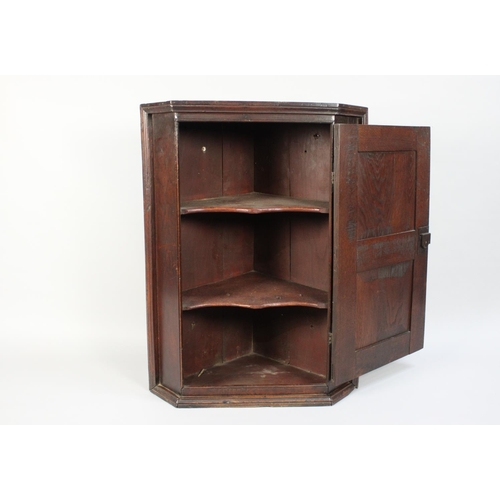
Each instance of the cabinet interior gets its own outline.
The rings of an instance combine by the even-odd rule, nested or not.
[[[183,382],[185,386],[290,385],[324,383],[328,376],[328,335],[331,318],[331,200],[332,142],[330,125],[305,123],[224,123],[179,122],[178,140],[181,229],[182,346]]]

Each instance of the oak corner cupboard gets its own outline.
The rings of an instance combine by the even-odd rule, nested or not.
[[[178,407],[332,405],[352,392],[362,374],[423,348],[429,221],[430,128],[367,125],[367,108],[341,104],[209,101],[171,101],[141,105],[144,193],[149,372],[151,392]]]

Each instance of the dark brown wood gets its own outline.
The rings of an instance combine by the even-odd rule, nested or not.
[[[182,275],[182,289],[185,290],[219,281],[254,270],[254,224],[251,218],[238,216],[231,214],[211,214],[209,215],[195,215],[181,218],[181,245],[182,257],[181,261]]]
[[[357,248],[357,271],[360,272],[375,268],[379,268],[402,262],[413,260],[417,243],[417,233],[414,229],[401,233],[388,235],[375,239],[374,241],[370,238],[359,241]]]
[[[268,116],[266,121],[274,121],[275,115],[284,114],[298,115],[300,116],[312,114],[317,115],[321,114],[364,117],[368,111],[366,107],[335,103],[289,102],[251,101],[185,101],[169,101],[147,104],[143,104],[141,107],[150,114],[170,112],[202,113],[206,115],[213,113],[250,113],[249,118],[255,114],[264,113]]]
[[[223,365],[213,367],[206,370],[202,373],[192,376],[186,380],[186,386],[223,386],[227,385],[248,386],[270,385],[277,386],[283,385],[318,384],[323,383],[323,378],[315,374],[309,373],[289,365],[281,363],[272,359],[253,354],[253,355],[244,356]]]
[[[154,192],[153,179],[154,175],[153,144],[152,118],[145,110],[141,109],[141,136],[143,171],[143,191],[146,271],[147,326],[148,360],[149,388],[152,389],[159,383],[159,350],[156,317],[156,298],[155,291],[156,275],[154,254],[155,250],[154,245]]]
[[[331,251],[328,218],[324,216],[312,216],[308,214],[298,214],[290,220],[290,280],[297,283],[326,291],[329,291],[330,285],[330,257]]]
[[[358,376],[422,347],[423,343],[427,249],[420,245],[420,233],[428,232],[429,174],[429,130],[424,128],[367,126],[367,108],[338,104],[196,101],[172,101],[141,106],[148,325],[148,362],[151,392],[178,407],[332,405],[357,388]]]
[[[305,124],[290,127],[287,132],[289,136],[289,188],[290,196],[300,198],[321,200],[328,204],[331,196],[331,165],[329,160],[331,156],[331,148],[330,127],[326,125]]]
[[[239,195],[196,200],[184,203],[181,208],[181,214],[204,213],[239,213],[254,214],[280,212],[297,212],[328,213],[328,202],[324,202],[315,200],[306,200],[302,199],[263,193],[252,192]]]
[[[387,234],[395,234],[414,229],[415,215],[415,151],[395,151],[373,152],[368,151],[358,153],[358,180],[357,187],[358,203],[357,236],[358,240],[383,236]],[[387,136],[392,131],[386,130]],[[376,147],[380,141],[379,136],[377,142]],[[388,148],[387,144],[383,145]]]
[[[174,406],[187,408],[198,407],[249,407],[318,406],[330,406],[337,403],[351,393],[357,386],[357,378],[355,380],[326,391],[323,384],[309,385],[293,385],[284,386],[286,393],[280,393],[278,388],[274,386],[238,386],[208,387],[186,386],[180,394],[174,393],[160,384],[153,388],[152,392]]]
[[[168,101],[159,103],[145,104],[141,106],[148,114],[167,113],[174,113],[179,122],[234,122],[243,123],[248,122],[323,123],[333,123],[338,116],[345,117],[353,117],[367,124],[368,109],[365,107],[331,103],[266,102],[218,101]]]
[[[256,317],[254,325],[254,335],[253,348],[255,353],[295,366],[299,368],[322,376],[324,381],[326,381],[328,362],[327,311],[313,308],[293,307],[262,310]]]
[[[344,126],[334,125],[334,201],[333,210],[334,214],[333,229],[332,332],[331,378],[334,386],[347,382],[349,375],[356,371],[352,368],[354,364],[356,321],[356,241],[357,193],[356,189],[357,181],[357,128],[353,126]]]
[[[394,336],[381,341],[376,344],[372,344],[357,350],[355,354],[355,360],[356,368],[359,373],[366,373],[382,366],[396,360],[409,353],[410,331],[403,332]]]
[[[414,352],[423,348],[424,342],[425,309],[428,250],[420,247],[417,240],[418,251],[414,261],[414,291],[412,297],[412,309],[411,328],[412,334],[410,340],[410,352]],[[429,223],[430,157],[430,129],[427,127],[418,128],[417,135],[417,143],[419,150],[417,157],[417,184],[418,188],[416,198],[416,214],[415,225],[417,229],[424,228],[428,231]]]
[[[357,289],[355,349],[360,349],[374,344],[385,339],[410,330],[411,306],[413,267],[413,262],[410,260],[357,273]]]
[[[191,375],[199,373],[202,369],[217,365],[250,354],[253,346],[253,316],[250,311],[228,308],[210,308],[192,310],[183,312],[182,321],[183,326],[182,335],[183,372],[185,378]]]
[[[222,151],[223,157],[222,165],[223,169],[222,188],[222,195],[227,196],[240,195],[254,191],[254,139],[248,127],[236,124],[229,124],[225,123],[222,128],[223,134],[223,147]]]
[[[205,307],[239,307],[251,309],[259,309],[271,307],[298,306],[321,308],[327,308],[327,292],[288,281],[278,279],[255,272],[251,272],[222,281],[188,290],[183,293],[182,306],[185,311]]]
[[[205,126],[199,124],[180,127],[179,140],[179,182],[182,187],[180,193],[181,204],[183,204],[190,200],[209,197],[222,196],[222,128],[219,124],[214,126]]]
[[[429,149],[427,128],[335,125],[335,223],[333,335],[334,339],[332,373],[335,384],[343,383],[410,353],[412,346],[421,346],[423,337],[423,311],[425,295],[425,270],[426,252],[418,252],[418,224],[428,222],[428,193]]]
[[[150,285],[154,295],[153,304],[155,308],[155,329],[151,334],[157,338],[159,370],[159,381],[165,386],[177,392],[181,389],[180,338],[181,303],[180,296],[179,263],[180,259],[179,248],[179,224],[180,218],[179,209],[178,164],[177,150],[173,146],[177,141],[177,128],[173,115],[166,114],[152,116],[153,177],[151,181],[153,185],[154,213],[154,248],[149,258],[154,261],[155,279]]]
[[[255,226],[254,239],[255,243],[254,256],[254,267],[256,271],[281,279],[290,281],[291,263],[290,219],[288,214],[276,213],[254,218],[255,222]]]

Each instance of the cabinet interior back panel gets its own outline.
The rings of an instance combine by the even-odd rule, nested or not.
[[[190,124],[186,126],[179,124],[179,175],[180,199],[181,203],[189,200],[222,196],[222,126],[216,126],[204,124]]]
[[[331,190],[331,140],[329,126],[320,124],[265,124],[256,129],[255,153],[255,191],[313,200],[329,201]]]
[[[179,127],[180,203],[192,200],[248,193],[254,191],[312,200],[329,201],[331,190],[331,141],[329,125],[320,124],[224,124],[180,123]]]
[[[327,339],[327,311],[308,308],[287,307],[259,311],[256,317],[254,329],[254,352],[256,353],[299,368],[326,377],[328,358]]]
[[[198,214],[181,217],[181,251],[182,291],[230,278],[254,270],[254,225],[250,217],[237,214]]]
[[[330,241],[329,224],[328,215],[304,214],[296,214],[298,215],[290,219],[290,280],[297,283],[327,291],[329,290],[330,284],[330,260],[331,256],[330,251],[331,246]]]

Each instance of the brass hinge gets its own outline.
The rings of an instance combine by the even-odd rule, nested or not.
[[[333,187],[334,184],[334,172],[332,169],[331,176],[331,181]]]
[[[331,345],[332,345],[332,342],[333,336],[332,332],[329,332],[328,335],[328,344]]]

